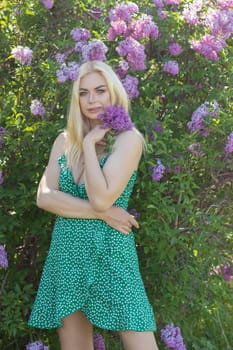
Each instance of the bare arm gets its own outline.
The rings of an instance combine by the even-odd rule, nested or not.
[[[64,152],[65,135],[64,133],[59,135],[55,141],[52,149],[47,167],[42,177],[38,188],[37,197],[37,206],[54,214],[69,218],[101,219],[114,228],[125,234],[131,230],[131,226],[138,227],[138,223],[131,215],[121,208],[113,207],[106,211],[101,213],[94,210],[89,201],[74,197],[71,195],[63,192],[59,190],[59,179],[60,169],[57,160]]]
[[[91,204],[97,211],[104,211],[111,207],[115,201],[121,194],[128,182],[134,170],[136,170],[142,153],[142,142],[141,135],[134,129],[130,131],[127,131],[121,134],[116,141],[113,151],[102,169],[101,168],[98,161],[95,149],[95,144],[101,140],[106,132],[107,131],[98,126],[97,126],[88,133],[85,138],[83,144],[85,163],[85,182],[88,195]]]

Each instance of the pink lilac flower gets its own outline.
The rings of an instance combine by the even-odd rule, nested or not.
[[[121,80],[126,75],[129,68],[128,62],[124,61],[126,60],[121,60],[123,61],[120,61],[116,69],[116,73],[119,77]]]
[[[82,55],[84,62],[91,60],[98,60],[102,61],[106,60],[106,56],[105,55],[108,50],[108,49],[104,43],[103,42],[99,40],[94,40],[96,41],[91,42],[88,44],[83,46],[82,51]]]
[[[157,160],[157,164],[151,168],[152,172],[152,180],[155,181],[160,181],[160,180],[163,176],[165,172],[166,168],[165,167],[160,160]]]
[[[56,61],[59,65],[60,64],[64,63],[66,59],[66,55],[64,54],[59,53],[57,54],[56,55]]]
[[[26,65],[30,65],[32,60],[32,56],[33,52],[30,48],[21,46],[17,46],[16,48],[12,49],[12,52],[11,52],[16,60],[18,60],[21,64]]]
[[[233,32],[233,9],[232,11],[226,10],[218,10],[210,8],[209,8],[207,12],[205,23],[210,29],[212,34],[215,36],[220,36],[224,38],[224,39],[228,39],[231,35]]]
[[[233,132],[231,132],[227,139],[227,142],[224,149],[226,153],[232,153],[233,151]]]
[[[182,334],[181,336],[181,331],[179,327],[176,327],[172,324],[168,325],[166,325],[165,328],[161,330],[161,338],[164,343],[165,343],[166,347],[177,350],[186,350],[186,347],[183,341]]]
[[[193,144],[192,144],[188,146],[188,150],[195,155],[200,156],[204,156],[204,152],[201,151],[201,147],[200,143],[195,143]]]
[[[26,350],[49,350],[49,347],[44,345],[45,344],[41,341],[35,341],[35,342],[27,344],[26,346]]]
[[[192,25],[195,25],[199,23],[199,16],[197,12],[201,11],[203,4],[203,0],[194,0],[193,2],[186,5],[183,10],[182,15],[186,22]]]
[[[56,71],[57,77],[57,81],[60,83],[62,83],[68,80],[74,81],[76,80],[78,76],[79,66],[76,62],[69,62],[67,66],[64,62],[61,66],[61,69],[60,69]]]
[[[49,0],[40,0],[43,5],[48,9],[52,9],[54,5],[53,1]]]
[[[106,350],[104,339],[102,335],[100,334],[96,334],[93,336],[94,344],[94,350]]]
[[[8,263],[7,254],[5,247],[2,245],[0,245],[0,266],[5,269],[8,267]],[[1,175],[1,171],[0,173]]]
[[[233,0],[217,0],[216,6],[220,8],[225,10],[229,10],[229,9],[233,8]]]
[[[120,56],[126,57],[127,60],[131,67],[132,71],[140,70],[144,70],[146,68],[145,63],[146,56],[144,51],[145,49],[144,45],[141,44],[136,40],[131,37],[127,37],[126,39],[120,42],[119,43],[116,49],[116,50]]]
[[[72,37],[73,40],[77,42],[78,41],[84,42],[85,43],[90,39],[91,35],[89,31],[85,28],[75,28],[73,29],[72,29],[70,33]]]
[[[205,57],[215,61],[219,59],[218,58],[217,52],[220,52],[226,45],[226,41],[220,38],[217,38],[214,36],[207,34],[199,41],[192,40],[191,44],[191,48],[195,51],[196,51]]]
[[[164,0],[164,3],[167,5],[176,5],[180,4],[182,0]]]
[[[182,53],[183,51],[182,47],[177,43],[173,42],[175,43],[171,43],[169,46],[169,51],[171,55],[176,56]]]
[[[153,0],[154,3],[156,7],[161,8],[163,8],[164,7],[163,0]]]
[[[121,20],[117,20],[119,21],[112,21],[111,24],[110,28],[108,30],[107,36],[108,40],[113,41],[116,37],[126,33],[127,26],[125,22]]]
[[[109,14],[109,19],[112,21],[116,21],[120,20],[127,21],[131,21],[132,17],[132,14],[137,13],[138,13],[139,10],[137,5],[135,3],[131,2],[123,2],[120,4],[116,5],[116,7],[111,10]]]
[[[219,265],[214,267],[210,273],[211,275],[213,274],[222,275],[223,279],[227,282],[229,283],[230,282],[232,277],[233,277],[233,265],[228,263],[226,264]],[[233,264],[233,261],[232,262]]]
[[[167,12],[166,12],[162,9],[158,9],[157,13],[160,18],[160,19],[164,20],[163,19],[167,18],[168,15]]]
[[[207,126],[206,125],[206,118],[209,116],[213,118],[213,117],[217,117],[220,111],[219,105],[218,105],[217,101],[215,101],[210,103],[208,102],[204,103],[193,112],[191,120],[187,125],[191,133],[195,131],[198,131],[201,135],[205,137],[209,135],[209,131]]]
[[[129,99],[133,99],[139,96],[138,85],[139,82],[137,78],[129,75],[127,75],[123,80],[122,78],[122,83],[128,95]]]
[[[45,112],[46,112],[45,107],[44,107],[42,102],[37,99],[33,99],[35,100],[32,100],[30,108],[31,113],[35,116],[37,115],[42,116],[44,116]]]
[[[133,209],[129,209],[128,211],[133,217],[134,215],[134,217],[137,221],[140,217],[140,214],[136,209],[132,208]]]
[[[128,28],[127,33],[131,35],[134,39],[139,40],[145,38],[149,38],[150,36],[157,40],[159,33],[159,31],[158,26],[153,21],[152,16],[144,14],[143,14],[140,19],[135,21],[130,24]]]
[[[103,128],[110,128],[117,131],[130,130],[132,129],[134,125],[131,120],[129,115],[125,109],[118,105],[114,105],[116,106],[110,106],[106,108],[105,113],[102,114],[102,113],[98,115],[98,118],[103,122],[102,127]]]
[[[163,67],[163,71],[169,73],[173,75],[177,75],[179,72],[179,66],[177,62],[172,60],[170,60],[166,62]]]

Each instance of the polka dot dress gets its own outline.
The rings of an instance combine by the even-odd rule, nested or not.
[[[61,327],[63,318],[79,310],[83,312],[88,320],[97,327],[110,330],[117,330],[154,331],[156,327],[152,308],[148,301],[140,274],[133,232],[126,236],[108,225],[103,221],[98,219],[75,219],[58,217],[55,223],[50,247],[43,271],[37,295],[28,324],[33,327],[49,329]],[[61,169],[60,176],[60,190],[82,199],[88,199],[84,184],[79,185],[75,183],[71,172],[66,164],[66,159],[63,154],[58,160]],[[114,205],[120,206],[126,209],[128,204],[128,200],[133,188],[137,173],[134,171],[126,187]],[[108,156],[104,156],[100,163],[102,168]]]

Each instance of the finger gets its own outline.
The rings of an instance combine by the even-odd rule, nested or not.
[[[134,216],[131,215],[131,217],[130,221],[131,225],[137,228],[139,228],[139,224],[134,217]]]

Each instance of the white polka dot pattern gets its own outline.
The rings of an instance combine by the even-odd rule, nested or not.
[[[62,327],[62,318],[78,310],[82,311],[90,322],[99,328],[111,330],[155,331],[156,327],[152,308],[148,301],[139,270],[138,261],[133,233],[125,235],[107,225],[104,221],[96,219],[74,219],[58,217],[55,223],[50,247],[43,271],[37,295],[29,321],[29,326],[46,329]],[[72,174],[66,164],[66,159],[64,155],[58,159],[61,168],[60,177],[60,190],[80,198],[88,199],[84,184],[79,185],[75,184]],[[122,194],[114,204],[126,208],[138,173],[134,172]],[[104,156],[100,163],[102,168],[108,156]]]

